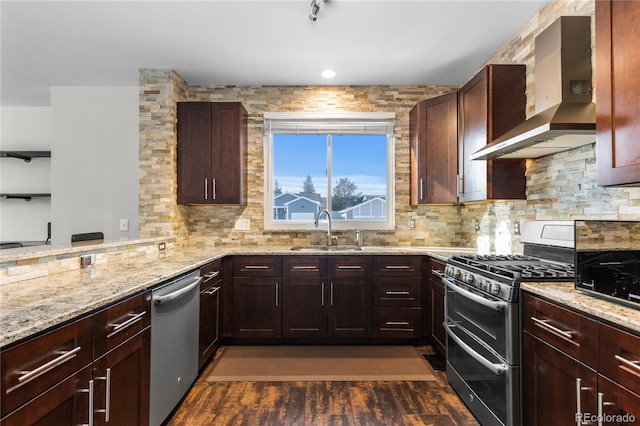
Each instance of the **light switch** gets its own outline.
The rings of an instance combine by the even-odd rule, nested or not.
[[[235,230],[239,230],[244,231],[250,230],[250,223],[249,219],[237,219],[235,223]]]

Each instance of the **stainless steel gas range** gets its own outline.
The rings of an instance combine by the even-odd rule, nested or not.
[[[530,221],[522,223],[522,234],[520,240],[524,245],[524,255],[453,256],[447,263],[443,280],[446,290],[445,326],[447,333],[447,377],[451,385],[469,408],[483,425],[521,425],[520,402],[520,327],[519,286],[522,281],[573,281],[574,237],[574,221]]]

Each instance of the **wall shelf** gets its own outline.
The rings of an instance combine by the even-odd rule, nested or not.
[[[0,193],[0,197],[8,199],[22,199],[26,201],[31,201],[32,198],[50,198],[52,194],[48,193]]]
[[[20,159],[26,162],[31,162],[32,158],[51,158],[51,151],[0,151],[0,157],[13,158]]]

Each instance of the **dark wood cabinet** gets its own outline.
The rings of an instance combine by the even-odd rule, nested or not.
[[[284,306],[283,317],[283,337],[308,337],[312,338],[325,337],[327,333],[327,314],[328,306],[327,289],[328,283],[326,275],[326,259],[319,256],[286,256],[283,260],[283,302]]]
[[[526,199],[525,160],[471,160],[470,155],[515,126],[525,120],[526,95],[525,91],[526,71],[524,65],[487,65],[459,90],[458,121],[458,167],[459,189],[458,198],[460,202],[507,199]]]
[[[199,361],[198,363],[200,370],[217,349],[220,346],[222,334],[222,316],[223,312],[222,305],[223,281],[222,260],[217,260],[200,268],[200,274],[204,279],[200,288],[200,307],[199,330]]]
[[[234,258],[233,273],[233,338],[264,338],[269,339],[282,337],[281,324],[282,320],[281,285],[282,281],[281,270],[281,258],[277,256],[242,256]]]
[[[405,339],[416,339],[420,337],[422,332],[421,277],[422,256],[374,256],[373,264],[373,337],[380,338]]]
[[[149,425],[150,335],[150,292],[144,292],[127,298],[68,324],[55,329],[2,352],[2,375],[3,379],[2,408],[2,425],[13,425],[112,424]]]
[[[527,293],[523,293],[523,359],[522,363],[523,391],[523,419],[525,425],[558,425],[573,424],[580,420],[584,424],[596,424],[598,412],[610,417],[602,419],[603,423],[628,424],[630,415],[640,419],[640,369],[637,363],[640,352],[640,336],[604,323],[595,318]]]
[[[410,205],[452,203],[457,202],[458,143],[458,92],[454,92],[420,102],[410,111],[410,168],[411,172],[410,197]]]
[[[444,274],[445,262],[435,258],[424,258],[423,280],[424,286],[423,299],[423,336],[429,340],[438,354],[446,359],[446,332],[444,327],[445,315],[445,289],[442,283],[442,277]]]
[[[247,180],[246,167],[247,112],[240,102],[179,102],[177,130],[178,138],[178,204],[246,204],[246,186]]]
[[[597,67],[595,76],[597,91],[596,114],[596,152],[597,184],[603,186],[626,185],[640,186],[640,150],[638,144],[638,134],[640,134],[640,87],[637,83],[637,77],[640,72],[640,57],[637,53],[637,47],[640,43],[640,2],[632,1],[621,1],[599,0],[595,2],[596,56]]]

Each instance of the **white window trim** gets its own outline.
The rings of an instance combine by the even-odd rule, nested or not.
[[[326,230],[327,226],[326,215],[322,215],[318,229],[307,221],[273,221],[272,202],[272,189],[274,184],[272,151],[273,141],[273,135],[265,127],[264,132],[264,190],[263,194],[264,218],[264,230],[282,230],[299,231]],[[395,230],[395,136],[391,132],[388,136],[387,151],[387,168],[386,221],[374,221],[370,220],[358,221],[353,220],[345,221],[332,220],[332,230]],[[328,121],[332,120],[371,121],[395,121],[395,113],[298,113],[264,112],[264,121],[273,120]]]

